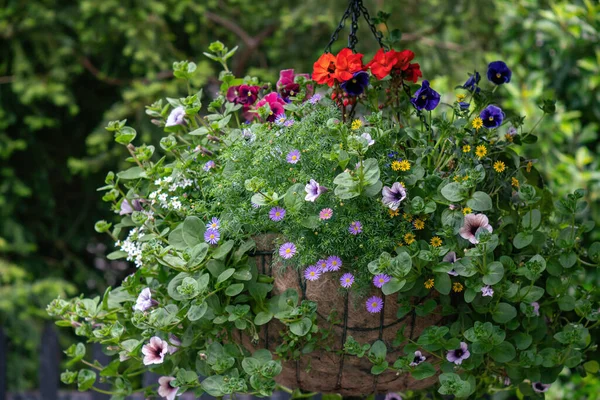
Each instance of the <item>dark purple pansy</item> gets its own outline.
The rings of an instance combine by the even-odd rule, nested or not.
[[[424,110],[430,111],[436,108],[440,101],[440,94],[431,88],[428,81],[424,80],[421,87],[416,91],[414,96],[411,100],[411,103],[419,110]]]
[[[256,101],[260,87],[258,86],[251,86],[243,84],[238,86],[233,86],[228,89],[226,96],[227,100],[236,104],[248,105],[252,105]]]
[[[476,90],[478,93],[480,89],[477,86],[481,78],[479,72],[475,71],[474,74],[470,75],[468,79],[463,85],[462,87],[470,91]]]
[[[502,123],[505,115],[503,111],[498,107],[494,105],[490,105],[484,109],[480,114],[480,118],[482,119],[484,127],[488,129],[493,129],[499,127]]]
[[[489,81],[493,82],[494,84],[499,85],[510,82],[512,74],[511,70],[508,67],[503,61],[493,61],[488,66],[487,77]]]
[[[351,96],[357,96],[363,93],[369,83],[369,76],[367,72],[363,71],[358,72],[354,73],[353,77],[347,81],[346,81],[341,84],[341,88],[347,93]]]

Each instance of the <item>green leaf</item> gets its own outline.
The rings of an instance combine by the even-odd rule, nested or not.
[[[294,322],[289,325],[290,331],[296,335],[301,337],[306,335],[310,330],[312,326],[312,321],[308,318],[303,318],[302,320]]]
[[[167,291],[170,297],[175,300],[180,301],[184,300],[186,298],[178,292],[176,288],[180,286],[184,279],[190,277],[189,273],[181,272],[172,279],[169,283],[167,287]]]
[[[230,240],[218,246],[212,254],[213,259],[224,259],[229,253],[232,249],[236,241]]]
[[[499,303],[495,310],[492,314],[492,317],[495,322],[502,323],[506,323],[510,321],[517,316],[517,312],[516,308],[511,305],[507,303]]]
[[[600,263],[600,242],[595,242],[590,245],[588,252],[588,257],[595,263]]]
[[[379,165],[378,164],[377,159],[370,158],[363,161],[363,168],[364,180],[365,186],[374,185],[379,181],[380,175]]]
[[[199,218],[194,216],[187,216],[183,223],[182,233],[182,237],[184,241],[188,246],[192,248],[197,245],[204,242],[203,238],[205,230],[205,226]]]
[[[592,360],[583,364],[583,366],[586,372],[592,374],[596,374],[600,369],[600,365],[597,360]]]
[[[533,234],[530,233],[520,232],[514,237],[513,241],[513,245],[518,249],[521,249],[529,245],[533,240]]]
[[[380,363],[372,366],[371,370],[371,374],[374,375],[378,375],[386,371],[389,365],[387,361],[384,361]]]
[[[423,362],[415,367],[413,371],[411,371],[411,375],[414,379],[419,380],[425,379],[432,376],[436,374],[436,371],[432,364],[425,362]]]
[[[400,280],[396,278],[392,278],[389,282],[385,283],[382,288],[382,291],[384,295],[390,295],[397,292],[403,288],[406,283],[406,280]]]
[[[531,344],[533,339],[532,340],[532,336],[528,334],[523,332],[518,332],[520,333],[515,334],[514,339],[516,345],[519,350],[524,350],[528,348]]]
[[[82,392],[89,390],[94,384],[96,380],[96,372],[87,369],[83,369],[79,371],[77,378],[77,382],[78,390]]]
[[[577,256],[575,252],[571,251],[566,253],[562,253],[559,257],[559,262],[563,267],[567,269],[572,267],[576,263],[577,259]]]
[[[254,358],[249,357],[242,359],[242,367],[245,372],[250,375],[253,375],[259,372],[262,366],[262,363],[258,360]]]
[[[451,281],[450,276],[446,273],[440,273],[435,275],[434,284],[435,289],[440,293],[444,295],[448,295],[450,293],[451,289]]]
[[[472,197],[467,201],[467,206],[471,208],[476,211],[486,211],[492,209],[492,201],[489,195],[484,192],[478,191],[473,193]]]
[[[189,320],[193,322],[194,321],[201,319],[205,314],[208,308],[208,304],[205,302],[201,303],[203,304],[197,305],[192,305],[188,311],[187,316]]]
[[[183,238],[183,224],[179,224],[176,228],[171,231],[168,237],[169,245],[173,246],[177,250],[185,250],[189,247]]]
[[[441,190],[442,195],[448,200],[452,202],[459,202],[465,199],[466,190],[460,183],[456,182],[452,182],[443,187]]]
[[[207,243],[201,243],[195,246],[194,246],[191,252],[189,261],[188,262],[188,266],[191,268],[196,266],[200,264],[205,258],[208,252],[209,246]]]
[[[376,361],[373,361],[378,364],[383,362],[386,358],[387,352],[387,348],[384,342],[380,340],[378,340],[374,342],[369,351],[369,358]]]
[[[287,191],[284,197],[284,203],[288,211],[295,211],[300,210],[305,203],[304,199],[305,195],[304,185],[300,184],[295,184],[290,187]]]
[[[124,171],[117,173],[117,177],[122,180],[130,180],[142,178],[146,178],[146,175],[145,170],[138,166],[135,166]]]
[[[225,395],[225,390],[226,384],[223,376],[218,375],[214,375],[206,378],[201,382],[202,389],[211,396],[217,397],[221,397]]]
[[[270,322],[273,317],[273,314],[269,312],[265,312],[261,311],[256,316],[254,320],[254,324],[258,326],[263,325],[269,322]]]
[[[572,296],[568,295],[564,295],[558,298],[558,304],[561,311],[571,311],[575,309],[576,304],[575,300]]]
[[[541,214],[539,210],[537,209],[533,209],[525,214],[522,219],[522,227],[528,230],[533,230],[537,228],[540,224],[541,222]]]
[[[514,347],[510,342],[505,341],[493,348],[489,354],[494,361],[501,363],[506,363],[512,361],[516,356],[516,351]]]
[[[483,282],[487,285],[494,285],[499,282],[500,282],[504,275],[504,269],[503,264],[497,261],[494,261],[487,266],[486,274],[482,277]]]
[[[230,278],[235,272],[236,270],[233,268],[229,268],[224,271],[218,276],[216,284],[218,285],[219,284],[224,282]]]
[[[240,283],[230,285],[225,291],[225,295],[232,297],[237,295],[242,292],[244,288],[244,284]]]
[[[521,288],[519,292],[519,296],[521,297],[520,301],[528,303],[531,303],[538,300],[542,297],[544,293],[544,289],[536,286],[526,287]]]

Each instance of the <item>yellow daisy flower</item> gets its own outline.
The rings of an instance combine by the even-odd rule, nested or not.
[[[505,138],[507,142],[513,142],[513,135],[511,135],[507,133],[506,135],[505,133]]]
[[[511,180],[511,185],[517,188],[519,188],[520,184],[518,180],[514,177],[512,177]]]
[[[459,182],[461,178],[460,179],[460,175],[456,175],[456,177],[455,175],[453,179],[454,181],[455,182]]]
[[[351,124],[351,129],[353,130],[357,130],[361,128],[363,124],[363,122],[359,119],[355,119]]]
[[[457,282],[454,283],[452,288],[454,292],[461,292],[463,289],[463,285],[461,283]]]
[[[499,173],[503,172],[506,168],[506,166],[504,162],[500,161],[496,161],[493,166],[494,170],[498,173]]]
[[[481,118],[479,117],[475,117],[472,122],[472,127],[476,129],[476,130],[480,129],[483,125],[483,122]]]
[[[465,100],[466,96],[465,94],[457,94],[456,96],[457,102],[461,102]]]
[[[530,173],[533,165],[532,161],[530,161],[527,163],[526,170],[529,174]]]
[[[403,218],[409,222],[413,222],[412,221],[413,218],[411,214],[405,213],[403,214]]]
[[[391,165],[392,170],[397,171],[401,170],[400,169],[400,162],[398,161],[393,161]]]
[[[399,215],[399,210],[394,210],[388,209],[388,211],[390,218],[393,218]]]
[[[415,229],[420,230],[424,229],[425,225],[424,221],[423,221],[420,219],[415,219],[414,224]]]
[[[431,289],[434,285],[434,279],[428,279],[428,280],[424,282],[424,285],[426,289]]]
[[[464,207],[462,211],[464,215],[466,215],[472,213],[472,209],[469,207]]]
[[[392,164],[392,168],[395,170],[405,171],[409,171],[411,167],[411,165],[409,161],[407,160],[404,160],[400,161],[396,161],[393,163]],[[397,162],[397,169],[394,169],[393,167],[395,162],[396,164]]]
[[[487,154],[487,149],[485,145],[480,145],[476,147],[476,149],[475,153],[477,157],[481,159],[482,158]]]
[[[462,148],[463,153],[467,153],[471,151],[471,146],[469,145],[464,145]]]
[[[408,245],[412,244],[415,240],[415,238],[414,234],[410,233],[408,233],[404,235],[404,240],[407,245]]]
[[[442,244],[442,239],[437,236],[435,236],[431,238],[430,243],[433,247],[440,247]]]
[[[467,181],[469,179],[469,175],[465,175],[462,179],[463,181]]]

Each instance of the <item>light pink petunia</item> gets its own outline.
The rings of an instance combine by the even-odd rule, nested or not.
[[[168,351],[168,343],[160,338],[155,336],[150,339],[149,343],[142,347],[142,352],[144,355],[143,361],[144,365],[159,364],[164,363],[164,358]]]
[[[179,388],[170,386],[172,385],[169,384],[177,378],[169,376],[161,376],[158,381],[159,383],[158,394],[162,397],[168,400],[174,400],[177,395]]]
[[[493,228],[489,223],[488,217],[484,214],[467,214],[464,218],[464,225],[460,228],[459,232],[460,236],[468,241],[473,244],[478,244],[479,242],[476,237],[476,234],[479,229],[484,229],[490,232],[493,232]]]

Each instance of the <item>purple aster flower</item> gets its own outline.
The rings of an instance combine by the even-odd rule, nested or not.
[[[318,266],[323,272],[327,272],[328,270],[327,264],[327,260],[323,259],[321,259],[317,261],[316,266]]]
[[[460,236],[468,241],[473,244],[478,244],[479,242],[476,237],[476,234],[479,229],[486,230],[493,233],[493,229],[489,222],[488,217],[484,214],[468,214],[464,216],[464,223],[459,232]]]
[[[304,276],[306,280],[310,281],[314,281],[318,280],[321,275],[323,271],[317,266],[309,266],[305,271]]]
[[[538,393],[543,393],[548,391],[551,386],[551,384],[544,384],[540,382],[533,382],[532,385],[533,390]]]
[[[309,103],[313,105],[319,102],[322,98],[322,97],[319,93],[315,93],[308,101]]]
[[[470,357],[470,353],[467,345],[465,342],[461,342],[459,348],[448,352],[446,358],[449,362],[453,362],[457,365],[461,365],[463,361]]]
[[[276,221],[276,222],[280,221],[284,218],[286,214],[286,210],[280,207],[273,207],[269,212],[269,217],[272,221]]]
[[[333,211],[331,208],[324,208],[326,209],[322,209],[319,214],[319,218],[322,220],[329,220],[331,217],[332,219]]]
[[[253,202],[251,202],[251,204],[252,208],[253,208],[257,209],[261,207],[261,205]]]
[[[533,313],[537,316],[541,315],[540,314],[539,312],[540,306],[538,302],[532,302],[531,305],[533,308]]]
[[[149,343],[142,347],[143,361],[143,365],[160,364],[164,362],[164,358],[168,351],[168,343],[159,337],[155,336],[150,339]]]
[[[178,387],[174,387],[169,384],[177,378],[169,376],[163,376],[159,378],[158,395],[168,400],[175,400],[179,389]]]
[[[292,164],[296,164],[300,159],[301,155],[299,150],[292,150],[287,154],[286,159],[287,162]]]
[[[481,77],[479,73],[480,72],[475,71],[474,74],[470,75],[468,79],[463,85],[462,87],[472,92],[475,89],[478,93],[480,89],[477,86],[479,82]]]
[[[502,123],[505,116],[504,112],[498,107],[494,105],[490,105],[484,109],[480,114],[480,118],[482,119],[483,125],[485,127],[488,129],[498,128]]]
[[[517,129],[513,126],[512,126],[508,128],[507,133],[507,134],[511,136],[515,136],[517,133]]]
[[[511,70],[508,67],[503,61],[493,61],[488,66],[487,77],[489,81],[493,82],[494,84],[499,85],[510,82],[512,74]]]
[[[413,360],[409,365],[413,367],[415,367],[426,360],[426,357],[422,355],[423,354],[419,351],[415,351]]]
[[[353,235],[357,235],[362,232],[362,225],[360,221],[353,221],[350,225],[348,229],[349,233]]]
[[[206,224],[206,228],[218,230],[220,227],[220,219],[215,217],[214,216],[208,224]]]
[[[327,188],[319,185],[320,184],[313,179],[310,179],[309,183],[305,186],[306,195],[305,200],[308,201],[314,202],[320,195],[326,191],[327,191]]]
[[[214,245],[216,245],[220,239],[220,232],[216,229],[207,229],[204,234],[204,238],[207,243]]]
[[[359,71],[354,74],[351,79],[344,82],[340,85],[343,90],[350,96],[358,96],[364,92],[369,83],[369,76],[367,72],[363,71]]]
[[[184,125],[186,124],[185,117],[185,108],[181,106],[174,108],[170,113],[167,119],[165,126],[168,127],[178,125]]]
[[[290,259],[291,258],[295,255],[296,251],[296,247],[294,243],[288,242],[282,245],[279,249],[279,254],[282,258],[286,259]]]
[[[375,142],[375,140],[373,140],[370,134],[366,132],[365,132],[360,136],[368,141],[368,146],[372,146]]]
[[[430,88],[429,82],[426,80],[424,80],[421,87],[415,92],[414,98],[411,99],[411,103],[414,105],[417,110],[424,110],[430,111],[436,108],[440,101],[440,94]]]
[[[383,198],[382,200],[383,204],[390,208],[391,210],[395,211],[399,208],[400,204],[406,197],[406,190],[402,184],[396,181],[391,188],[386,186],[382,190],[382,194]]]
[[[327,258],[326,263],[327,267],[326,268],[327,271],[338,271],[342,266],[342,260],[337,256],[331,256]]]
[[[135,310],[142,311],[142,312],[146,311],[158,303],[152,299],[151,292],[150,288],[144,288],[141,292],[136,300],[136,305],[132,308]]]
[[[481,292],[483,297],[493,297],[494,291],[492,287],[488,285],[482,287]]]
[[[383,299],[377,296],[373,296],[366,300],[366,308],[369,313],[378,313],[382,310],[383,306]]]
[[[285,127],[290,127],[294,125],[295,121],[293,118],[290,118],[286,119],[286,120],[283,125]]]
[[[204,166],[203,165],[203,170],[207,172],[211,169],[214,168],[215,168],[215,162],[213,160],[209,160],[211,161],[206,162]]]
[[[385,274],[379,274],[374,276],[373,281],[374,286],[378,288],[382,288],[383,287],[385,283],[389,282],[391,279],[391,277]]]
[[[286,121],[286,117],[285,113],[284,113],[277,115],[275,118],[275,124],[279,126],[283,126],[284,125]]]
[[[341,276],[340,281],[341,286],[345,288],[350,288],[354,282],[354,278],[353,274],[350,273],[346,273]]]

